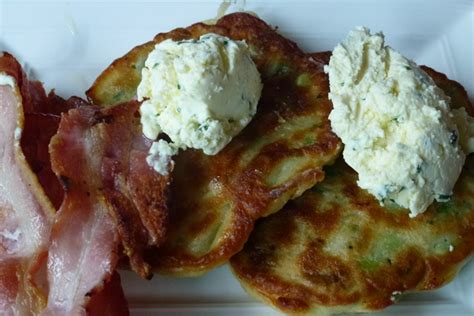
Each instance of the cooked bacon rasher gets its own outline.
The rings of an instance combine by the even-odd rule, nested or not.
[[[53,137],[50,146],[51,159],[54,171],[61,180],[66,191],[66,205],[67,195],[80,188],[90,200],[96,195],[107,211],[116,226],[124,252],[130,259],[130,266],[143,277],[147,278],[150,274],[148,266],[142,258],[141,248],[159,245],[163,240],[167,220],[166,199],[169,178],[159,175],[148,166],[145,159],[150,143],[141,133],[138,115],[138,103],[130,102],[107,109],[91,106],[82,106],[63,115],[57,135]]]
[[[54,216],[54,210],[53,206],[45,194],[36,176],[31,169],[23,152],[20,144],[25,118],[23,106],[28,107],[32,100],[29,90],[30,86],[19,64],[11,55],[4,53],[0,56],[0,72],[12,78],[14,85],[0,85],[0,230],[0,309],[7,315],[38,313],[43,306],[47,295],[44,274],[39,273],[41,267],[45,262],[49,241],[50,231]]]
[[[141,135],[137,117],[138,103],[131,102],[108,109],[84,105],[63,114],[57,134],[51,140],[50,151],[53,170],[61,181],[65,190],[65,198],[58,212],[52,234],[52,242],[49,253],[48,266],[50,290],[48,301],[48,312],[62,313],[66,311],[75,311],[83,307],[88,292],[101,284],[104,277],[110,278],[117,264],[122,252],[129,258],[130,265],[137,273],[146,278],[150,276],[149,265],[143,260],[143,252],[148,246],[158,245],[163,239],[167,219],[166,202],[166,190],[169,179],[152,172],[144,159],[149,145]],[[143,192],[148,192],[147,196],[157,197],[149,201],[144,199]],[[137,175],[136,170],[144,172]]]
[[[52,93],[47,96],[40,83],[28,81],[16,60],[9,53],[0,56],[0,72],[14,78],[16,85],[0,85],[0,312],[7,315],[128,315],[128,308],[116,270],[119,259],[128,257],[131,268],[145,278],[151,277],[150,269],[142,256],[146,248],[159,245],[164,239],[167,222],[167,189],[170,179],[152,172],[145,159],[150,144],[141,134],[138,113],[138,103],[133,102],[107,109],[91,106],[81,99],[74,97],[66,101]]]

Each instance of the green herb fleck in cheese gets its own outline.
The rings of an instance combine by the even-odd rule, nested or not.
[[[142,73],[142,80],[137,90],[138,99],[143,101],[140,109],[143,132],[149,139],[155,139],[162,132],[168,135],[172,142],[165,146],[161,140],[161,145],[155,144],[149,154],[148,161],[158,172],[165,174],[167,169],[165,164],[172,161],[170,155],[175,154],[180,149],[193,148],[203,150],[204,154],[213,155],[217,153],[250,122],[256,111],[262,88],[260,75],[251,57],[246,43],[242,41],[234,41],[226,37],[210,33],[193,40],[174,41],[170,39],[157,44],[146,60]]]
[[[474,128],[473,119],[467,116],[466,111],[457,110],[452,113],[449,108],[449,98],[435,84],[431,78],[414,63],[384,44],[384,38],[382,34],[371,35],[367,28],[357,28],[351,32],[345,40],[335,48],[329,64],[326,68],[330,81],[330,95],[334,108],[330,115],[332,129],[341,139],[345,145],[343,155],[347,163],[359,173],[358,185],[367,190],[381,201],[390,200],[410,210],[410,216],[413,217],[422,212],[434,201],[447,201],[451,198],[454,185],[461,171],[466,155],[474,150]]]

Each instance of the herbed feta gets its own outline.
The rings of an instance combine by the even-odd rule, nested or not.
[[[325,68],[330,80],[330,97],[334,107],[329,117],[333,131],[340,137],[345,146],[343,153],[344,159],[358,174],[358,185],[375,196],[382,204],[389,199],[401,206],[409,209],[411,218],[423,212],[435,200],[442,202],[450,200],[454,185],[459,176],[467,154],[474,150],[474,121],[462,110],[450,111],[449,104],[450,100],[428,75],[413,62],[391,48],[385,45],[383,33],[371,35],[367,28],[359,27],[349,33],[348,37],[334,49],[329,65]]]
[[[202,36],[198,39],[175,41],[169,39],[157,44],[146,60],[142,73],[142,79],[137,90],[138,99],[143,102],[140,109],[143,132],[146,137],[155,140],[160,133],[165,133],[171,140],[166,147],[161,139],[159,146],[154,144],[147,160],[156,171],[165,174],[168,166],[163,164],[173,161],[168,155],[177,153],[179,149],[193,148],[202,150],[206,155],[214,155],[230,142],[250,121],[256,112],[262,88],[260,75],[250,55],[249,49],[244,41],[235,41],[220,35],[210,33]]]

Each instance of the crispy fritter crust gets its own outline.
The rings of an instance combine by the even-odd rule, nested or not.
[[[230,260],[235,274],[248,292],[287,313],[321,315],[379,310],[393,304],[402,292],[436,289],[450,281],[474,251],[474,157],[470,156],[456,185],[452,201],[447,203],[435,203],[424,213],[413,219],[408,218],[408,212],[391,203],[382,208],[376,199],[357,186],[357,174],[340,159],[336,164],[326,170],[326,179],[299,198],[289,203],[278,213],[259,221],[244,249]],[[472,107],[462,86],[430,68],[422,67],[452,99],[452,107],[465,106],[471,114]],[[328,62],[328,53],[313,55],[314,60]]]
[[[255,220],[279,210],[287,201],[300,195],[307,189],[323,179],[322,167],[333,162],[340,152],[341,146],[340,140],[331,132],[328,115],[332,107],[328,99],[328,81],[322,70],[322,64],[309,58],[293,43],[277,33],[263,21],[249,14],[237,13],[223,17],[214,25],[197,24],[157,35],[153,41],[133,49],[130,53],[117,60],[100,75],[86,95],[98,105],[111,105],[134,98],[144,60],[155,44],[168,38],[179,39],[197,38],[203,34],[211,32],[227,36],[235,40],[245,40],[251,49],[252,56],[261,74],[264,86],[257,114],[247,128],[217,155],[208,157],[199,151],[189,150],[180,153],[175,159],[176,163],[171,186],[171,220],[168,238],[162,247],[150,253],[149,259],[156,271],[178,275],[193,275],[202,273],[226,261],[242,248],[253,228]]]

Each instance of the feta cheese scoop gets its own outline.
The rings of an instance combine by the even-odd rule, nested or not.
[[[143,102],[140,109],[143,132],[146,137],[155,140],[161,132],[170,137],[171,143],[161,139],[153,143],[147,158],[148,164],[161,174],[166,174],[170,163],[173,164],[171,157],[181,149],[191,148],[200,149],[207,155],[214,155],[227,145],[250,121],[256,112],[262,88],[260,75],[250,55],[249,49],[244,41],[235,41],[220,35],[210,33],[202,36],[198,39],[175,41],[169,39],[157,44],[146,60],[142,73],[142,79],[137,89],[138,100]]]
[[[333,131],[340,137],[345,146],[343,153],[344,159],[358,174],[358,186],[367,190],[383,203],[389,199],[401,206],[409,209],[411,218],[422,212],[435,200],[442,202],[448,201],[451,197],[454,185],[459,176],[467,154],[473,151],[473,119],[462,109],[450,111],[449,104],[450,100],[428,75],[419,68],[415,63],[384,44],[383,34],[371,35],[368,29],[360,27],[350,32],[347,38],[334,49],[329,65],[325,68],[330,80],[330,97],[334,107],[329,117]]]

